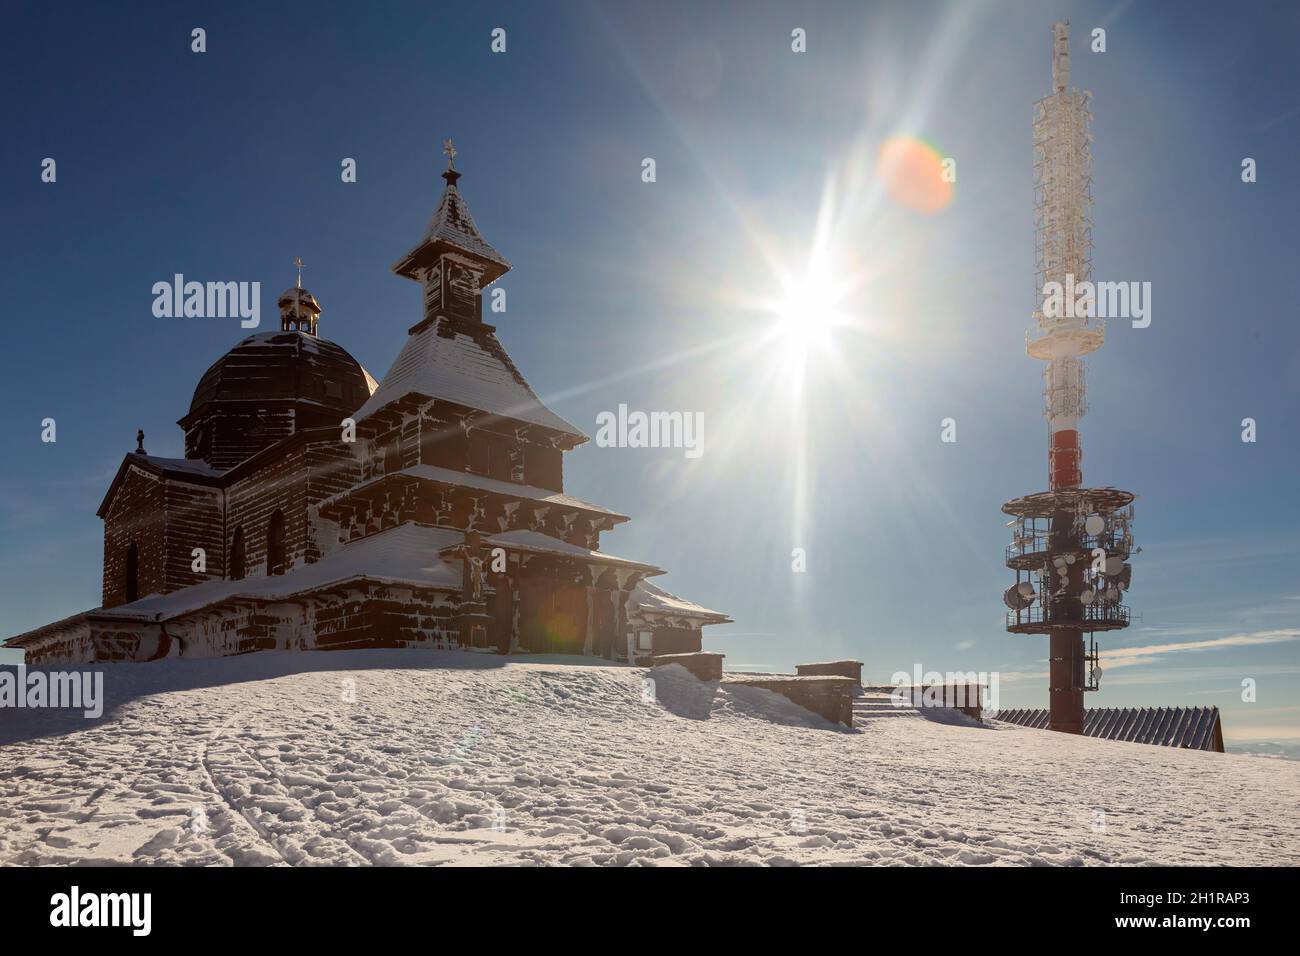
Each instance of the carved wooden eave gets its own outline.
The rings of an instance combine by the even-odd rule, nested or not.
[[[531,443],[569,451],[588,441],[586,436],[577,435],[466,405],[444,398],[429,395],[416,391],[410,391],[367,414],[357,425],[358,436],[373,440],[414,417],[448,421],[447,437],[475,428],[482,428],[506,435],[513,435]]]
[[[628,608],[629,619],[644,623],[652,627],[686,627],[697,628],[714,624],[732,623],[732,619],[724,614],[683,599],[648,581],[629,599]]]
[[[481,547],[490,551],[499,548],[503,550],[512,566],[522,569],[536,563],[558,569],[581,570],[588,586],[593,586],[609,572],[613,572],[621,591],[633,588],[642,578],[667,573],[662,569],[649,564],[585,549],[536,532],[507,532],[497,535],[486,535],[481,538]],[[439,551],[441,557],[462,558],[465,544],[454,544]],[[524,541],[516,540],[521,536],[529,539]]]
[[[570,520],[582,516],[604,531],[630,519],[626,516],[554,491],[437,467],[421,465],[378,476],[320,502],[318,507],[321,517],[341,522],[361,511],[370,510],[387,495],[413,486],[418,487],[421,497],[430,500],[434,495],[448,493],[504,511],[507,505],[514,504],[517,512],[529,511],[535,520],[547,521],[551,509],[570,516]]]
[[[671,614],[657,611],[646,611],[634,604],[629,606],[628,621],[637,625],[643,623],[652,627],[679,628],[699,629],[711,625],[729,623],[734,623],[732,619],[722,614],[704,616]]]
[[[358,437],[374,438],[402,424],[406,419],[420,414],[422,408],[431,401],[430,397],[416,392],[409,392],[367,415],[358,425]]]

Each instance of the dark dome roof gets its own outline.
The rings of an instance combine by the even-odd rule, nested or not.
[[[298,331],[276,331],[252,335],[240,342],[207,370],[196,387],[190,407],[190,416],[209,402],[275,400],[311,402],[346,415],[356,410],[375,390],[376,382],[347,351],[330,341]]]

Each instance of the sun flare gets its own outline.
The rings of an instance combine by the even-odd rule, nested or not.
[[[806,274],[783,281],[783,293],[773,309],[773,318],[767,337],[771,356],[779,376],[794,394],[800,392],[808,374],[819,357],[831,354],[835,348],[835,331],[847,322],[834,286],[813,269]]]

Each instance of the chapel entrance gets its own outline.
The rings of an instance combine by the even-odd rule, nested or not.
[[[587,592],[585,586],[567,581],[558,577],[547,576],[527,579],[523,583],[521,595],[520,620],[521,641],[528,650],[535,653],[564,654],[582,654],[585,648],[587,616]]]

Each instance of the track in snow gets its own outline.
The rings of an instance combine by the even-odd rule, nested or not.
[[[1300,817],[1290,796],[1300,791],[1300,764],[1072,737],[1016,727],[950,726],[915,717],[871,717],[847,732],[759,688],[700,683],[678,667],[656,671],[655,699],[643,703],[643,669],[414,650],[256,655],[215,661],[175,661],[105,668],[110,705],[99,722],[48,712],[7,712],[0,727],[0,863],[371,864],[863,864],[1300,863]]]

